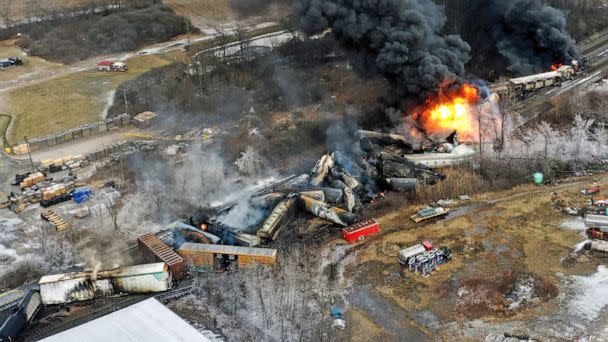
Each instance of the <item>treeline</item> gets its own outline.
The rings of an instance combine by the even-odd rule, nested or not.
[[[52,5],[39,0],[27,0],[23,1],[13,0],[0,0],[0,20],[1,18],[6,29],[23,24],[44,21],[48,21],[69,18],[88,14],[101,13],[107,13],[127,8],[141,8],[155,4],[161,4],[163,0],[81,0],[77,3],[69,6]]]
[[[92,1],[88,7],[81,8],[82,12],[65,12],[59,16],[36,16],[36,18],[51,18],[14,26],[0,32],[0,39],[15,36],[17,32],[21,34],[19,44],[31,55],[65,63],[70,63],[97,55],[133,50],[144,45],[165,41],[173,37],[187,32],[190,23],[188,19],[178,15],[171,9],[165,5],[159,4],[160,0],[137,0],[128,2],[124,1]]]

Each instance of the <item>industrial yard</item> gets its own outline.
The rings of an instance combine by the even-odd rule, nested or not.
[[[603,341],[608,339],[608,101],[608,26],[595,19],[608,10],[603,0],[572,7],[564,3],[523,0],[521,6],[490,0],[460,1],[392,0],[376,4],[344,1],[268,0],[249,5],[228,1],[94,0],[89,3],[53,1],[39,5],[0,2],[0,54],[0,90],[0,341],[375,341]],[[483,16],[473,30],[462,23]]]

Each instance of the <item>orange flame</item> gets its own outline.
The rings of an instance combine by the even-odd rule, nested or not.
[[[414,111],[414,118],[421,126],[424,131],[428,134],[438,134],[447,135],[456,130],[462,136],[473,136],[475,133],[475,116],[473,112],[473,106],[480,101],[479,89],[469,84],[464,84],[456,88],[450,87],[446,84],[443,84],[438,94],[426,100],[424,105]]]
[[[556,71],[561,67],[564,65],[560,63],[555,64],[551,65],[551,69],[552,71]]]

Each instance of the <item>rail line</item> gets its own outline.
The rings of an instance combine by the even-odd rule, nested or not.
[[[25,341],[36,341],[74,327],[124,308],[150,298],[155,298],[161,302],[166,303],[194,293],[195,289],[195,285],[190,285],[183,287],[174,289],[170,291],[154,295],[150,294],[142,295],[128,295],[103,301],[101,305],[94,307],[93,311],[86,312],[82,314],[73,314],[66,317],[54,319],[49,323],[40,325],[36,325],[27,329],[19,339]]]

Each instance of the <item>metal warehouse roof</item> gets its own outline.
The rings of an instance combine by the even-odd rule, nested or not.
[[[222,245],[196,243],[184,242],[178,250],[197,251],[222,254],[243,255],[276,256],[278,250],[267,248],[257,248],[236,246]]]
[[[65,331],[42,340],[48,342],[75,342],[138,341],[191,341],[212,342],[206,337],[176,314],[155,299],[151,298]]]

